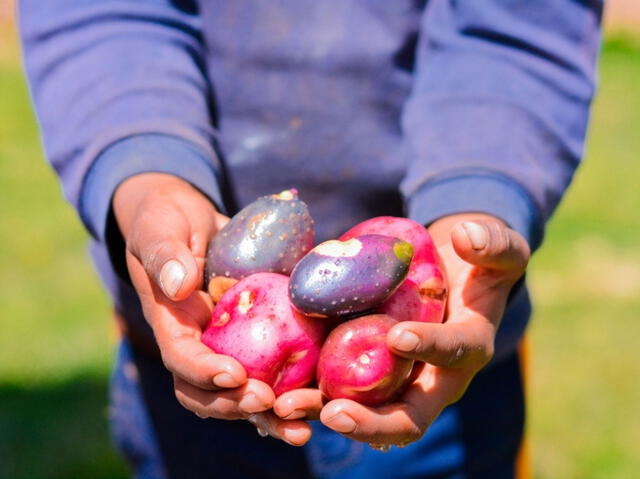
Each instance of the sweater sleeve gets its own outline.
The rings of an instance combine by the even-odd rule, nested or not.
[[[221,170],[214,148],[216,138],[211,115],[211,94],[203,59],[203,48],[198,10],[187,0],[22,0],[19,4],[20,26],[26,70],[48,160],[59,174],[66,197],[78,209],[81,219],[94,237],[103,241],[112,196],[118,185],[129,176],[144,172],[163,172],[181,177],[202,191],[221,209],[222,203],[219,183]]]
[[[590,103],[594,92],[602,2],[595,0],[576,1],[570,0],[486,0],[431,0],[423,19],[417,48],[416,73],[412,92],[404,108],[402,121],[409,161],[408,173],[402,184],[410,218],[426,224],[446,215],[463,212],[485,212],[501,218],[526,237],[533,249],[540,245],[545,224],[565,191],[582,156]]]

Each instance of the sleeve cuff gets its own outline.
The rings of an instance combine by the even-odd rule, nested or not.
[[[100,241],[104,241],[108,215],[110,210],[112,197],[117,187],[126,179],[139,173],[154,172],[171,174],[187,181],[206,195],[215,204],[219,211],[225,212],[218,180],[219,173],[215,169],[213,161],[195,145],[178,137],[154,133],[138,135],[126,138],[110,146],[97,157],[90,169],[83,184],[80,195],[79,211],[82,220],[92,235]]]
[[[469,212],[478,212],[490,214],[503,220],[512,228],[520,233],[528,242],[532,250],[536,249],[542,241],[543,227],[536,207],[526,191],[513,180],[498,174],[473,172],[468,174],[459,174],[442,178],[436,178],[425,183],[407,199],[408,217],[420,223],[427,225],[442,217],[454,214]]]

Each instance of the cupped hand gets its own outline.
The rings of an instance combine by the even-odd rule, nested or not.
[[[414,381],[398,401],[376,408],[367,407],[346,399],[331,400],[321,410],[320,419],[328,427],[352,439],[368,443],[383,450],[390,445],[405,445],[418,440],[446,406],[455,402],[462,396],[473,377],[493,356],[495,335],[504,311],[511,288],[524,273],[530,254],[528,244],[522,236],[494,217],[480,214],[465,214],[442,218],[429,228],[446,267],[449,283],[449,293],[446,317],[444,324],[412,322],[408,321],[399,323],[390,330],[387,337],[388,346],[395,354],[425,362]],[[317,411],[318,405],[306,404],[309,411]]]
[[[229,219],[219,213],[205,196],[186,182],[173,176],[156,173],[146,173],[129,178],[118,187],[113,200],[114,213],[126,243],[126,260],[130,277],[140,299],[145,317],[153,330],[164,364],[173,375],[176,398],[183,406],[200,416],[227,419],[239,419],[271,408],[275,399],[272,389],[263,382],[247,378],[245,369],[234,358],[216,354],[199,340],[211,314],[213,305],[209,296],[202,289],[204,259],[208,242]]]

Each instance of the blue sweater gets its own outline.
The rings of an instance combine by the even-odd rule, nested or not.
[[[494,214],[526,237],[534,250],[542,240],[544,226],[564,192],[582,156],[589,106],[594,90],[602,1],[593,0],[368,0],[273,0],[266,2],[242,0],[20,0],[20,18],[26,67],[48,158],[60,176],[65,193],[94,238],[94,257],[118,308],[134,328],[151,337],[123,268],[118,233],[110,216],[111,197],[118,184],[133,174],[149,171],[172,173],[194,184],[228,215],[259,196],[296,186],[316,219],[319,239],[334,238],[359,221],[382,214],[404,215],[426,224],[451,213],[478,211]],[[526,325],[530,308],[524,287],[513,296],[497,339],[496,357],[513,350]]]

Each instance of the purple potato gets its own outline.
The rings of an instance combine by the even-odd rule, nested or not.
[[[382,303],[395,292],[407,275],[413,254],[413,248],[409,243],[393,237],[373,234],[360,236],[346,241],[333,240],[322,243],[309,252],[296,266],[291,275],[289,290],[291,302],[298,310],[312,316],[323,317],[349,316],[367,311]]]
[[[313,221],[306,204],[298,199],[297,189],[290,189],[277,194],[261,197],[237,213],[221,231],[210,242],[206,256],[205,273],[206,285],[210,284],[212,279],[219,278],[223,284],[222,278],[241,279],[257,272],[272,272],[289,275],[299,260],[313,247],[314,241]]]

